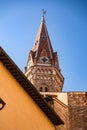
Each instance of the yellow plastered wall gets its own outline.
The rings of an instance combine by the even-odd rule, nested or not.
[[[20,85],[11,74],[4,66],[1,62],[0,65],[0,97],[4,100],[6,104],[4,108],[0,111],[0,130],[55,130],[55,128],[53,124],[51,122],[47,117],[37,105],[31,98],[23,89]]]

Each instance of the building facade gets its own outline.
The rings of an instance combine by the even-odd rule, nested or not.
[[[59,116],[49,107],[40,94],[30,82],[16,65],[11,59],[0,46],[0,130],[55,130],[56,125],[61,125],[63,122]]]

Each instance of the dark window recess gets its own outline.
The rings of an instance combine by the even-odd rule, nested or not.
[[[0,109],[1,111],[4,107],[6,103],[0,98]]]
[[[46,88],[45,86],[45,92],[49,91],[48,90],[47,86]]]
[[[43,90],[41,86],[39,90],[41,93]]]

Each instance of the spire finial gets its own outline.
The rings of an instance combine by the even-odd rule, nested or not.
[[[46,10],[42,9],[43,13],[43,17],[46,13]]]

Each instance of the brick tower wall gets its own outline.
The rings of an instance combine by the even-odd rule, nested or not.
[[[70,125],[70,130],[87,130],[87,93],[83,92],[71,92],[73,93],[68,93],[68,97],[69,111],[69,125],[70,123],[69,127]]]

